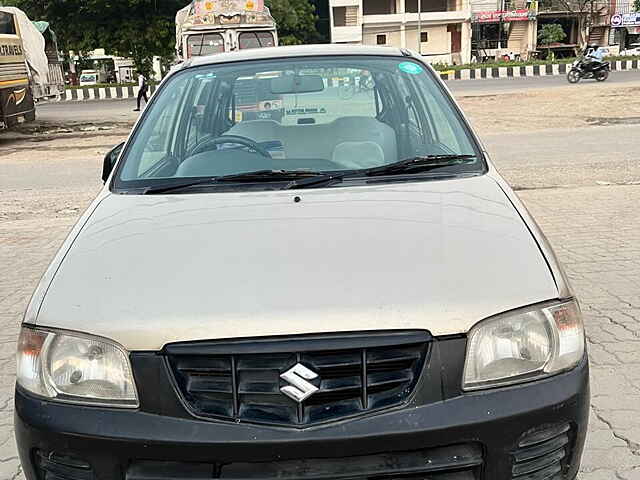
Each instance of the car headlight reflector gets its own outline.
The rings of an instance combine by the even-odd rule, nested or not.
[[[469,334],[464,373],[463,386],[464,390],[474,390],[518,383],[555,374],[575,367],[583,357],[585,348],[583,323],[578,305],[574,300],[563,303],[531,308],[505,314],[484,321],[475,326]]]
[[[77,334],[56,332],[23,327],[18,344],[17,363],[17,382],[20,386],[37,395],[62,401],[120,407],[138,407],[138,400],[128,355],[121,347],[105,339]]]

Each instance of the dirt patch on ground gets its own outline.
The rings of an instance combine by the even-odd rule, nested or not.
[[[520,93],[481,96],[475,95],[467,96],[459,95],[458,100],[471,122],[481,135],[491,133],[519,133],[560,128],[573,128],[640,123],[640,88],[636,85],[606,84],[586,84],[570,85],[543,90],[527,90]]]

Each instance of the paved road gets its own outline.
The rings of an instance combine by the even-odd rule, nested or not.
[[[585,314],[592,366],[592,400],[590,432],[580,480],[640,480],[640,277],[640,182],[640,160],[635,140],[640,137],[640,125],[629,124],[536,132],[516,131],[498,135],[484,134],[483,138],[497,165],[510,182],[522,189],[520,194],[549,237],[566,268],[581,300]],[[127,129],[115,129],[106,131],[10,141],[0,136],[0,266],[4,267],[0,280],[0,396],[0,480],[21,479],[12,428],[12,401],[15,341],[22,313],[37,281],[70,227],[100,187],[99,173],[103,154],[127,134]],[[43,105],[39,114],[54,119],[77,119],[71,121],[128,122],[135,118],[131,101]],[[503,85],[516,85],[517,80],[505,80]],[[533,84],[551,79],[532,79]],[[489,125],[480,124],[479,129],[486,130]]]
[[[38,118],[43,121],[54,123],[79,122],[93,122],[97,123],[110,122],[134,122],[138,114],[132,111],[135,107],[135,100],[115,100],[49,103],[38,105]],[[455,96],[497,95],[502,94],[510,94],[532,90],[569,87],[564,76],[550,76],[548,77],[528,77],[507,79],[461,80],[447,82]],[[606,85],[630,86],[628,84],[640,83],[640,71],[613,72]],[[581,86],[594,83],[590,80],[572,87],[578,90]]]
[[[528,90],[556,88],[569,86],[565,76],[561,75],[557,76],[527,77],[496,79],[472,80],[458,80],[446,82],[454,94],[459,95],[489,95],[505,93],[515,93]],[[613,72],[605,84],[618,84],[622,85],[640,81],[640,70],[633,71],[619,71]],[[572,87],[577,89],[584,85],[596,83],[594,80],[586,80]]]
[[[37,118],[41,121],[54,123],[73,122],[133,122],[140,113],[132,111],[136,106],[136,101],[128,99],[126,100],[109,100],[97,101],[45,103],[37,106]]]

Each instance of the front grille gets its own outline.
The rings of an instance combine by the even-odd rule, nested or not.
[[[364,480],[478,480],[483,461],[481,446],[474,444],[465,444],[407,452],[392,452],[383,454],[325,459],[280,460],[272,462],[208,464],[199,464],[141,461],[132,463],[127,471],[126,480],[147,480],[151,478],[159,480],[175,480],[188,478],[194,480],[224,479],[263,480],[332,480],[339,479]]]
[[[69,455],[63,455],[53,452],[46,454],[41,451],[36,451],[34,455],[35,457],[35,464],[40,472],[40,480],[95,480],[95,475],[90,465],[83,460]]]
[[[512,471],[514,480],[553,480],[560,479],[565,466],[565,460],[568,456],[570,444],[570,427],[567,423],[560,425],[550,426],[527,433],[520,440],[517,448],[513,454],[513,462]]]
[[[297,339],[256,341],[252,342],[172,344],[165,351],[179,391],[193,413],[201,417],[224,418],[255,422],[299,426],[328,421],[402,404],[413,392],[427,357],[430,337],[424,332],[404,332],[400,334],[301,337]],[[300,404],[287,396],[280,389],[290,385],[279,376],[299,363],[317,374],[317,378],[307,381],[319,389]]]

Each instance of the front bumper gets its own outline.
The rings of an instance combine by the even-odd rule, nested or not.
[[[24,472],[28,480],[161,480],[225,478],[310,480],[344,478],[404,478],[438,480],[491,480],[574,479],[577,473],[586,435],[589,407],[589,385],[587,358],[571,372],[540,381],[512,387],[459,395],[453,398],[421,406],[412,406],[305,429],[299,429],[159,415],[142,411],[76,406],[37,399],[18,388],[16,394],[15,431]]]

